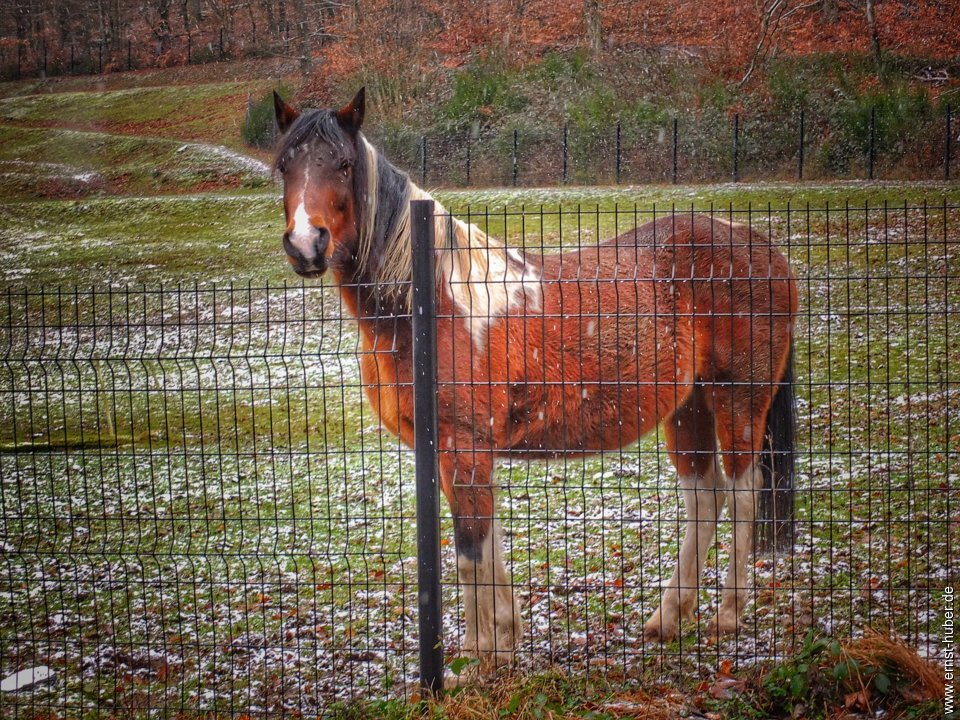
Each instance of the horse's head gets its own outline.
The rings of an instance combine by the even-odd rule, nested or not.
[[[283,197],[286,222],[283,245],[288,261],[297,273],[305,277],[320,277],[331,265],[335,268],[356,255],[358,243],[358,213],[363,212],[357,199],[358,173],[362,173],[364,167],[358,168],[358,150],[363,153],[359,132],[364,116],[364,92],[362,88],[352,101],[339,110],[314,110],[300,113],[274,93],[276,117],[279,129],[283,134],[276,157],[276,168],[282,176],[284,187]]]

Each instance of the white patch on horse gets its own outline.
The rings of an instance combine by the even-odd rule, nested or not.
[[[293,215],[294,226],[290,234],[291,243],[300,250],[304,257],[310,258],[314,239],[316,233],[305,207],[304,201],[306,188],[309,184],[309,167],[306,167],[303,186],[305,190],[301,192],[299,203]]]
[[[438,268],[444,278],[451,297],[464,314],[475,346],[481,348],[488,328],[496,319],[516,310],[538,311],[541,304],[540,272],[535,266],[525,261],[516,250],[508,248],[473,224],[468,224],[449,214],[438,204],[436,208],[436,224]]]
[[[746,227],[744,224],[723,219],[714,215],[712,218],[713,221],[732,228],[739,228]]]

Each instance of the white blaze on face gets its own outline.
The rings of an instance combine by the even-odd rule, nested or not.
[[[290,241],[301,253],[308,260],[313,258],[314,252],[314,243],[316,236],[316,230],[310,221],[309,215],[306,210],[304,201],[305,191],[309,183],[309,168],[305,172],[303,188],[301,192],[299,202],[293,215],[294,225],[290,233]]]

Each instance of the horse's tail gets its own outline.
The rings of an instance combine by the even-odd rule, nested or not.
[[[755,535],[757,551],[783,551],[792,547],[794,534],[794,478],[795,470],[794,447],[796,422],[793,361],[794,357],[792,340],[787,363],[781,378],[768,415],[761,460],[763,487],[759,494]]]

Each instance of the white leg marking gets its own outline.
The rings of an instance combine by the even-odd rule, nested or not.
[[[734,478],[732,486],[728,493],[728,502],[733,528],[732,546],[730,554],[730,562],[723,589],[721,604],[717,615],[708,626],[708,635],[716,636],[722,634],[736,632],[740,621],[740,615],[749,595],[747,568],[747,561],[753,550],[754,525],[756,510],[756,494],[762,483],[762,474],[758,464],[754,462],[745,472]]]
[[[503,559],[502,544],[498,523],[493,521],[491,529],[482,544],[482,553],[478,562],[462,555],[458,556],[458,576],[463,589],[463,600],[465,608],[465,633],[463,651],[465,655],[480,658],[482,672],[490,672],[500,666],[512,663],[515,649],[522,633],[522,622],[518,603]]]
[[[659,607],[644,625],[644,637],[649,640],[659,639],[670,640],[678,634],[679,620],[691,617],[695,609],[704,561],[714,538],[718,518],[725,501],[723,474],[715,457],[712,472],[704,477],[680,478],[680,484],[684,492],[686,519],[685,531],[677,565],[662,594]]]

